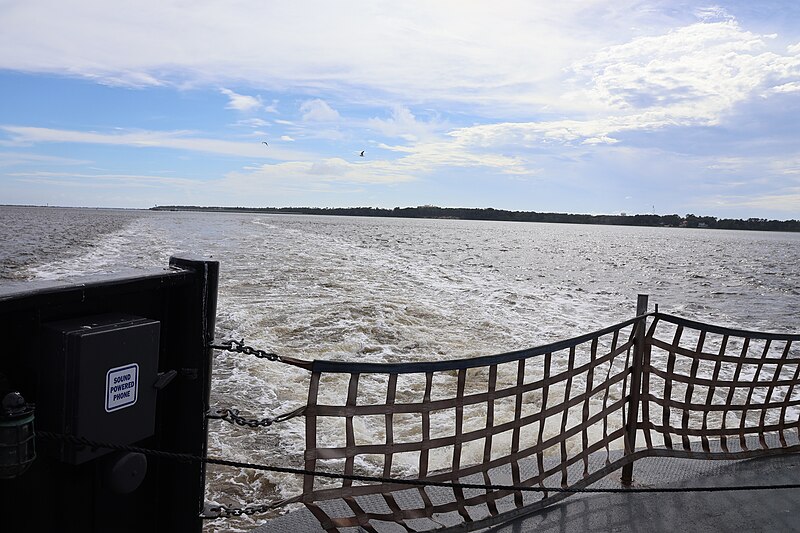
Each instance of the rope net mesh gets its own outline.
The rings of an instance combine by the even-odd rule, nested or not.
[[[800,354],[795,346],[800,336],[752,333],[709,326],[658,313],[639,317],[577,338],[527,350],[465,360],[389,364],[314,361],[306,410],[305,471],[473,484],[581,489],[643,456],[740,458],[798,449]],[[397,485],[334,479],[305,474],[302,500],[326,531],[419,531],[450,527],[469,530],[497,523],[551,504],[569,495],[564,492]],[[642,341],[641,394],[632,393],[637,324],[644,329],[648,316],[655,317]],[[638,411],[637,421],[626,430],[629,413]]]
[[[317,365],[313,368],[306,415],[305,469],[333,472],[468,483],[567,487],[602,475],[624,446],[624,415],[629,377],[633,325],[630,321],[581,338],[536,349],[468,360],[400,365]],[[327,530],[359,526],[371,532],[378,521],[402,526],[400,530],[422,530],[445,525],[477,521],[549,497],[548,493],[432,487],[409,488],[405,486],[324,479],[309,475],[305,476],[303,501]],[[360,388],[369,388],[372,401],[364,401]],[[603,461],[590,461],[590,454],[603,454]]]
[[[647,448],[661,448],[673,451],[702,453],[704,457],[719,456],[749,456],[748,452],[786,448],[798,442],[800,390],[797,386],[800,373],[800,336],[751,333],[709,326],[662,314],[656,316],[647,333],[643,370],[642,415],[638,426],[643,429]]]

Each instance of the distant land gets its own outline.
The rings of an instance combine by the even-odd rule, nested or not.
[[[769,231],[800,232],[800,221],[794,219],[783,221],[758,218],[740,219],[718,219],[717,217],[673,214],[669,215],[644,214],[630,215],[623,213],[616,215],[595,215],[502,210],[490,208],[451,208],[427,205],[423,206],[387,209],[368,207],[334,208],[290,207],[265,207],[261,208],[239,207],[165,206],[156,206],[149,209],[157,211],[187,211],[322,215],[339,216],[351,216],[483,220],[608,225],[700,228]]]

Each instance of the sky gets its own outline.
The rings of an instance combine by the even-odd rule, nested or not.
[[[725,218],[800,219],[800,2],[771,0],[719,2],[632,0],[355,1],[199,0],[0,0],[0,204],[143,208],[155,205],[369,207],[388,208],[427,205],[596,214],[692,214]]]

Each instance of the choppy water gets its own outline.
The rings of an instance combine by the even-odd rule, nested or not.
[[[698,320],[747,329],[786,332],[800,332],[800,234],[447,220],[418,220],[304,216],[0,207],[0,283],[20,283],[30,279],[64,279],[91,273],[166,266],[170,254],[184,252],[213,257],[222,263],[216,336],[244,338],[252,345],[293,357],[387,361],[472,357],[528,347],[585,333],[634,316],[636,293],[646,293],[663,311]],[[308,377],[305,371],[221,353],[215,361],[213,400],[221,406],[234,406],[254,417],[271,416],[304,404]],[[304,434],[300,418],[264,431],[246,430],[219,422],[212,423],[210,454],[237,460],[301,466]],[[209,472],[209,498],[226,503],[257,502],[298,493],[301,485],[294,477],[212,468]],[[243,521],[210,524],[208,530],[246,528],[256,523]]]

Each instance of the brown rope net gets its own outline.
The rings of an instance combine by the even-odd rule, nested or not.
[[[302,500],[326,531],[418,531],[453,528],[463,531],[485,527],[534,511],[566,497],[569,493],[546,491],[545,487],[584,488],[643,456],[739,458],[798,449],[800,354],[793,344],[800,336],[752,333],[709,326],[661,314],[642,316],[577,338],[526,350],[465,360],[389,364],[313,361],[307,408],[305,469],[343,474],[537,488],[542,491],[419,486],[328,479],[306,474]],[[640,394],[631,394],[633,372],[641,372],[641,402],[631,411]],[[646,334],[634,335],[650,316],[655,317]],[[636,349],[641,350],[642,368],[632,366]],[[637,423],[627,426],[627,413],[638,411]]]
[[[795,346],[800,336],[749,332],[711,326],[663,314],[657,314],[647,333],[643,370],[642,413],[638,426],[643,432],[647,449],[658,448],[659,454],[684,457],[721,458],[743,458],[777,451],[782,452],[798,443],[800,392],[798,388],[800,373],[800,347]]]

